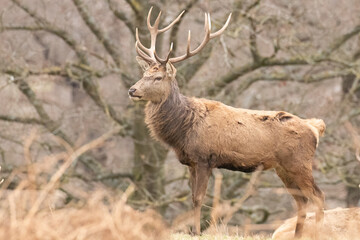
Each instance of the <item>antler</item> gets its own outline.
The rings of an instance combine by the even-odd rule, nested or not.
[[[154,25],[151,25],[150,20],[152,10],[151,6],[147,18],[147,26],[149,30],[151,38],[151,43],[150,48],[147,48],[140,42],[138,34],[138,29],[136,29],[136,50],[139,55],[143,58],[148,61],[155,62],[160,62],[161,64],[165,64],[168,62],[174,63],[182,61],[195,55],[202,50],[205,46],[211,39],[216,37],[222,34],[227,27],[230,21],[232,13],[230,13],[225,23],[221,29],[214,33],[211,33],[211,21],[209,13],[205,13],[205,35],[203,40],[197,48],[192,51],[190,50],[191,36],[191,32],[188,33],[187,48],[186,54],[176,57],[171,58],[169,57],[173,47],[173,43],[171,43],[169,51],[166,58],[162,59],[157,55],[155,47],[157,35],[166,31],[170,29],[173,25],[179,21],[185,10],[181,12],[179,16],[171,23],[166,27],[162,29],[158,29],[161,13],[161,11],[155,21]]]
[[[202,50],[209,41],[209,40],[218,36],[222,34],[227,27],[230,21],[232,13],[230,13],[227,19],[227,20],[221,29],[214,33],[211,33],[211,22],[210,15],[209,13],[205,13],[205,35],[203,40],[199,46],[191,52],[190,48],[191,36],[191,32],[189,29],[187,44],[187,50],[186,54],[183,55],[178,57],[171,58],[168,60],[172,63],[174,63],[182,61],[195,55]]]
[[[151,43],[150,48],[146,48],[141,42],[139,38],[138,32],[138,28],[136,28],[136,50],[139,55],[146,60],[150,61],[155,62],[157,61],[156,54],[156,48],[155,50],[157,35],[160,33],[162,33],[170,29],[174,24],[178,22],[185,11],[186,10],[182,11],[176,19],[166,27],[162,29],[158,29],[159,23],[160,22],[161,10],[159,13],[155,21],[154,25],[151,25],[150,20],[153,7],[151,7],[148,14],[147,19],[147,26],[149,30],[151,38]],[[171,47],[168,55],[169,56],[171,51],[173,47]],[[159,58],[159,62],[165,61]],[[169,57],[167,57],[166,61],[170,60],[169,59]]]

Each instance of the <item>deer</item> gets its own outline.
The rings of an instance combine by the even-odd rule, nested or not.
[[[174,64],[185,60],[199,53],[211,39],[218,37],[223,33],[229,24],[231,17],[231,12],[224,25],[217,32],[211,32],[211,19],[209,13],[205,13],[205,34],[203,40],[195,49],[191,50],[191,32],[188,33],[186,53],[175,57],[171,57],[173,43],[164,58],[160,57],[155,50],[157,36],[173,27],[183,15],[184,11],[166,27],[159,29],[161,10],[153,24],[151,24],[152,7],[147,14],[147,27],[150,33],[150,47],[146,47],[141,43],[137,28],[135,48],[137,53],[136,59],[143,71],[143,76],[128,91],[129,98],[135,101],[147,101],[145,109],[145,121],[153,137],[173,149],[180,163],[188,167],[190,175],[189,183],[192,193],[195,234],[200,234],[200,220],[202,203],[207,190],[208,181],[214,168],[219,168],[250,173],[260,168],[265,171],[273,168],[297,203],[297,222],[295,236],[300,238],[303,230],[307,204],[310,199],[318,209],[316,215],[317,222],[321,223],[323,216],[324,194],[315,183],[312,173],[312,163],[315,151],[326,127],[324,121],[320,119],[304,119],[283,111],[264,111],[235,108],[216,101],[203,98],[188,97],[181,94],[176,78],[176,70]]]

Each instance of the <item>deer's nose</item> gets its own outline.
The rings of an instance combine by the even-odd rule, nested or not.
[[[136,91],[136,89],[134,88],[130,88],[128,91],[129,95],[132,96],[133,96],[133,95]]]

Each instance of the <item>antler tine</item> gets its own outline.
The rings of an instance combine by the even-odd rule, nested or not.
[[[140,48],[143,52],[145,52],[151,56],[152,53],[150,49],[146,48],[141,42],[139,38],[138,29],[137,27],[136,30],[136,42],[137,42],[136,46]]]
[[[208,33],[211,33],[211,22],[210,13],[207,13],[207,17],[208,29]]]
[[[205,13],[205,35],[203,40],[199,46],[191,52],[190,47],[191,35],[189,30],[186,54],[182,55],[178,57],[170,58],[169,61],[173,63],[179,62],[191,57],[192,56],[196,55],[199,51],[203,49],[210,39],[214,38],[222,34],[227,27],[230,21],[231,17],[232,14],[230,13],[228,18],[223,27],[216,32],[215,33],[211,33],[211,22],[210,15],[209,13]]]
[[[217,32],[210,34],[210,39],[214,38],[222,34],[229,24],[232,14],[233,13],[230,13],[227,19],[227,20],[221,29],[220,28]]]
[[[187,48],[187,55],[191,54],[190,53],[190,49],[191,39],[191,32],[190,29],[188,33]]]
[[[171,42],[169,51],[168,52],[167,56],[165,60],[160,58],[156,53],[154,50],[154,55],[157,61],[164,65],[165,64],[169,61],[170,55],[173,49],[173,42]]]
[[[150,22],[151,17],[153,8],[152,6],[149,10],[147,17],[147,26],[149,30],[153,28],[153,27]]]
[[[155,21],[154,25],[151,25],[151,21],[150,23],[153,7],[151,7],[148,14],[147,19],[147,26],[150,33],[151,42],[150,47],[150,49],[148,49],[150,57],[151,56],[156,62],[156,59],[154,55],[156,44],[156,40],[158,33],[158,27],[160,20],[161,14],[161,10],[159,13]]]
[[[190,57],[196,54],[203,48],[204,48],[207,43],[210,39],[211,32],[211,28],[210,15],[207,13],[205,13],[205,36],[202,42],[195,50],[191,51],[189,57]]]
[[[210,39],[210,35],[209,20],[207,13],[205,13],[204,27],[205,31],[205,36],[203,40],[199,46],[194,50],[192,51],[190,50],[191,36],[191,31],[189,31],[188,38],[187,46],[187,50],[186,54],[183,55],[178,57],[170,58],[169,61],[173,63],[177,62],[182,61],[194,55],[200,51],[206,44]]]
[[[163,29],[158,30],[159,33],[162,33],[167,31],[168,30],[181,19],[182,15],[186,12],[185,11],[184,9],[178,16],[174,21],[173,19],[173,23],[172,21],[168,26],[163,28]]]
[[[153,25],[152,24],[152,27],[150,23],[150,28],[155,29],[156,33],[160,32],[158,31],[158,27],[160,22],[160,19],[162,12],[160,11]],[[150,22],[150,17],[149,19],[149,24]]]
[[[145,60],[151,62],[155,61],[154,60],[141,50],[138,45],[140,44],[138,43],[140,42],[136,41],[135,46],[137,52],[139,56],[140,56]]]

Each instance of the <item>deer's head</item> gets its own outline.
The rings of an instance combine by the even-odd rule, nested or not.
[[[138,33],[138,29],[136,29],[136,42],[135,46],[138,54],[137,60],[144,72],[143,77],[129,89],[128,93],[131,99],[136,100],[144,100],[156,103],[161,101],[167,98],[171,91],[171,87],[175,80],[176,70],[172,63],[179,62],[193,56],[202,50],[209,41],[209,40],[222,34],[228,25],[231,17],[231,13],[223,27],[215,33],[211,33],[211,22],[209,13],[205,13],[205,35],[203,40],[199,46],[194,50],[190,50],[191,32],[188,33],[187,50],[185,54],[177,57],[170,57],[173,44],[171,43],[169,52],[164,60],[157,55],[155,47],[157,35],[168,30],[179,21],[184,12],[184,11],[170,24],[162,29],[158,29],[161,13],[161,11],[152,26],[150,22],[152,8],[150,8],[147,18],[147,26],[150,32],[151,40],[150,48],[145,47],[140,41]]]

